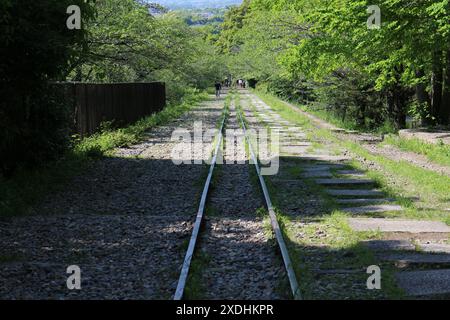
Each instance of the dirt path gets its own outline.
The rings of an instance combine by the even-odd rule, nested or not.
[[[424,169],[428,170],[433,171],[442,175],[446,175],[450,177],[450,167],[442,165],[440,165],[429,160],[426,156],[412,152],[405,151],[401,150],[394,146],[388,145],[374,145],[365,143],[361,145],[371,153],[378,155],[383,156],[391,160],[398,161],[406,161],[411,164]]]
[[[14,218],[0,222],[0,299],[169,299],[174,292],[184,253],[184,244],[190,234],[201,187],[198,183],[202,178],[204,166],[200,165],[174,165],[170,158],[175,142],[171,141],[172,130],[181,127],[191,130],[195,121],[202,120],[204,129],[215,128],[223,107],[223,100],[207,102],[189,112],[177,120],[149,132],[147,140],[138,145],[117,150],[115,156],[97,162],[84,174],[75,178],[64,191],[50,196],[34,209],[31,216]],[[70,265],[78,265],[81,270],[81,290],[69,291],[66,286],[66,268]]]

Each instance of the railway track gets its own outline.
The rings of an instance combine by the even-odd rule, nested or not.
[[[225,106],[208,174],[204,185],[196,218],[173,300],[180,300],[184,298],[188,280],[195,254],[199,249],[209,254],[211,267],[201,271],[203,279],[208,287],[204,289],[209,292],[212,299],[280,299],[281,297],[275,290],[281,279],[287,277],[292,298],[301,299],[299,287],[289,254],[264,178],[261,174],[261,168],[255,153],[255,148],[248,134],[248,129],[243,114],[243,110],[232,102],[229,109]],[[224,164],[219,176],[217,172],[219,154],[222,150],[223,143],[231,143],[223,138],[226,129],[238,130],[245,138],[248,149],[248,154],[244,151],[246,161],[252,159],[254,169],[248,164]],[[257,208],[263,206],[267,208],[271,229],[282,257],[282,263],[271,246],[267,245],[262,218],[255,214]],[[255,170],[263,197],[256,195],[250,181],[250,170]],[[211,203],[217,207],[218,214],[207,216],[207,203]],[[225,152],[225,161],[233,156]],[[215,186],[213,191],[210,185],[215,177]],[[244,160],[241,154],[240,161]]]

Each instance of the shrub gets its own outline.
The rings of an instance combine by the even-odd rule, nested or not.
[[[83,0],[43,0],[37,1],[15,0],[2,0],[0,4],[0,21],[2,21],[2,32],[0,32],[0,142],[0,174],[9,175],[19,166],[32,167],[57,157],[67,147],[68,137],[68,124],[67,111],[58,94],[52,92],[49,81],[62,79],[81,53],[85,40],[85,32],[81,30],[69,30],[66,26],[66,10],[69,5],[75,4],[81,6],[84,19],[92,16],[92,6]]]

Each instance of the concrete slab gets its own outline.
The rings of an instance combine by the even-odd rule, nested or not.
[[[378,190],[357,190],[333,189],[329,189],[325,191],[332,196],[379,196],[383,196],[383,192]]]
[[[446,253],[450,254],[450,245],[448,244],[421,244],[420,247],[421,251],[429,253]]]
[[[404,220],[393,219],[373,218],[350,218],[348,220],[350,225],[354,230],[359,231],[369,231],[396,232],[419,233],[450,233],[450,227],[445,224],[441,222],[435,221]]]
[[[355,207],[349,208],[345,208],[341,210],[348,213],[358,214],[371,213],[377,213],[393,211],[402,211],[404,210],[402,206],[396,205],[370,205],[368,206]]]
[[[433,296],[437,295],[450,294],[450,269],[441,269],[439,270],[428,270],[420,271],[400,272],[395,275],[399,286],[410,296]]]
[[[290,153],[298,155],[305,154],[307,151],[309,147],[307,146],[298,146],[294,147],[282,147],[280,148],[281,153]]]
[[[368,184],[372,184],[376,183],[372,180],[366,179],[343,179],[336,178],[332,179],[318,179],[314,181],[318,184],[325,185],[355,185]]]
[[[322,155],[318,155],[320,154],[316,155],[308,155],[302,156],[302,160],[319,161],[339,162],[341,162],[348,161],[352,159],[350,157],[342,156]]]
[[[275,178],[271,179],[271,182],[280,184],[284,183],[285,184],[299,184],[303,183],[303,181],[298,179],[288,179],[278,178]]]
[[[281,132],[280,130],[279,135],[280,133],[280,140],[285,140],[285,141],[290,139],[295,140],[293,139],[302,140],[306,140],[306,136],[303,134],[288,132]],[[282,136],[283,138],[283,139],[281,138]]]
[[[380,255],[380,259],[387,261],[396,262],[402,264],[408,265],[413,264],[450,264],[450,254],[433,254],[411,253],[392,253],[388,254]]]
[[[365,175],[365,173],[357,170],[340,170],[335,172],[340,175],[346,175],[361,176]]]
[[[307,169],[302,171],[305,173],[309,174],[324,173],[322,172],[329,173],[331,176],[331,171],[329,169],[325,168],[319,168],[315,169]]]
[[[381,204],[396,201],[393,199],[375,199],[365,198],[362,198],[358,199],[338,199],[335,201],[339,204],[361,204],[361,205],[365,204],[369,205],[370,204]]]
[[[410,241],[404,240],[371,240],[367,241],[363,241],[362,243],[372,250],[383,251],[403,250],[410,251],[414,251],[416,250],[416,246]]]
[[[304,141],[292,142],[293,141],[289,141],[285,142],[281,142],[280,144],[280,147],[309,147],[313,144],[312,143]]]
[[[308,178],[329,178],[333,177],[333,176],[330,171],[324,170],[315,170],[317,171],[306,172],[302,174],[303,177]]]
[[[313,165],[308,165],[300,166],[305,170],[325,170],[336,169],[344,167],[342,164],[317,164]]]

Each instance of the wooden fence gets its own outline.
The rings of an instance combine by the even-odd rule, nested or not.
[[[132,123],[142,118],[162,110],[166,104],[166,100],[165,83],[153,82],[151,83],[126,83],[104,84],[68,83],[57,84],[57,86],[62,86],[65,98],[73,107],[73,125],[74,131],[84,137],[92,134],[98,130],[102,122],[113,121],[114,126],[124,126]]]

